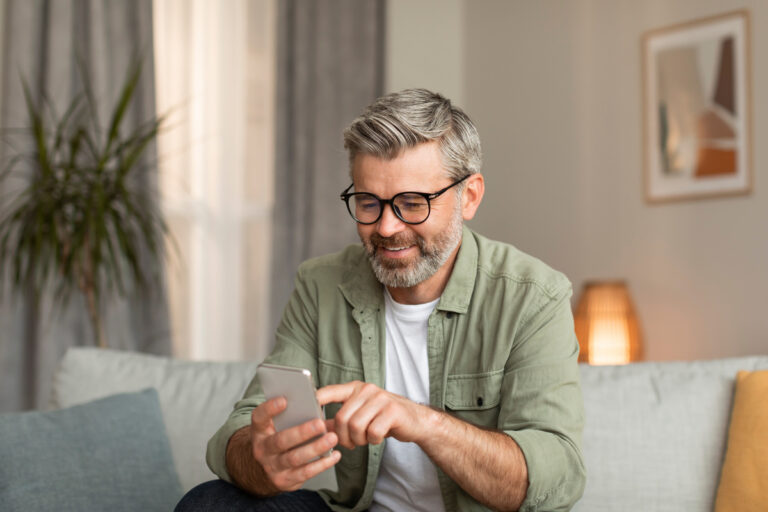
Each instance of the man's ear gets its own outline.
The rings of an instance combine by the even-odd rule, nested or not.
[[[464,189],[462,193],[462,214],[464,220],[469,220],[473,218],[482,200],[484,193],[484,177],[479,173],[470,176],[465,183]]]

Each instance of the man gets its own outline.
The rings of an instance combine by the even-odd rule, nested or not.
[[[276,347],[266,362],[310,369],[329,420],[312,422],[276,433],[271,419],[287,406],[283,397],[265,401],[256,377],[227,421],[208,443],[208,465],[222,480],[195,488],[180,505],[207,497],[207,503],[236,503],[244,510],[486,510],[568,510],[583,493],[585,471],[580,450],[583,412],[577,364],[578,349],[570,307],[571,285],[563,275],[508,245],[487,240],[462,225],[476,214],[484,193],[479,136],[470,119],[443,96],[418,88],[388,95],[377,100],[345,130],[344,141],[350,157],[352,184],[342,195],[363,243],[300,265],[295,288],[276,334]],[[307,479],[334,465],[339,484],[338,492],[296,492]],[[332,448],[332,456],[315,459]]]

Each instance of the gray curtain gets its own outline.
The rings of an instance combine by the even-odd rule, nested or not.
[[[342,131],[365,107],[381,94],[383,88],[385,0],[280,0],[278,15],[278,54],[275,198],[272,288],[272,328],[276,327],[292,289],[297,266],[308,258],[340,250],[349,243],[359,242],[354,225],[338,195],[349,184],[348,163],[342,140]]]
[[[33,94],[39,98],[45,90],[60,110],[79,90],[80,77],[76,65],[78,54],[84,59],[92,73],[92,83],[105,123],[132,58],[139,56],[145,59],[141,81],[125,123],[128,129],[155,115],[151,0],[6,0],[3,28],[2,89],[0,124],[5,127],[28,127],[20,79],[23,75],[30,84]],[[47,407],[53,372],[58,361],[68,347],[94,344],[84,299],[76,292],[64,307],[53,307],[52,292],[45,292],[40,303],[32,301],[29,294],[12,294],[6,284],[0,307],[0,411],[21,410]],[[135,350],[160,354],[171,353],[170,332],[164,280],[160,279],[149,292],[132,292],[127,299],[107,299],[102,306],[102,320],[110,348]],[[138,185],[150,196],[156,198],[156,148],[147,150]],[[7,202],[11,184],[5,182],[1,197]]]

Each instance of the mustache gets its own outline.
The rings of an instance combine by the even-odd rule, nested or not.
[[[373,233],[369,239],[371,244],[375,246],[389,248],[415,245],[422,246],[422,240],[416,234],[402,233],[398,233],[390,237],[383,237],[377,233]]]

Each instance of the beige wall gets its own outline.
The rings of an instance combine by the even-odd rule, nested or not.
[[[462,104],[464,99],[464,72],[463,68],[465,47],[464,34],[464,0],[388,0],[386,22],[388,35],[385,48],[387,68],[385,75],[385,91],[390,92],[413,87],[423,87],[442,93],[458,104]]]
[[[760,93],[768,87],[768,3],[758,0],[739,2],[724,0],[631,0],[485,1],[460,5],[463,18],[463,83],[449,85],[463,92],[463,104],[478,125],[484,146],[487,193],[480,214],[470,225],[491,237],[507,241],[551,264],[571,277],[577,295],[586,279],[620,278],[628,280],[645,333],[648,360],[711,358],[768,352],[768,155],[760,142],[768,136],[768,124],[762,113],[768,112],[768,97]],[[755,189],[750,197],[693,201],[650,206],[643,201],[640,36],[645,30],[745,7],[752,12],[753,109]],[[402,73],[397,55],[390,55],[390,67]],[[389,26],[390,38],[403,36],[398,25]]]

